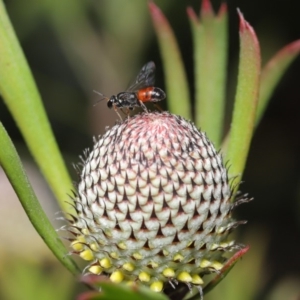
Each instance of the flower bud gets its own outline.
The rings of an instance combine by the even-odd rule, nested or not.
[[[114,282],[138,282],[160,292],[169,283],[181,282],[201,287],[204,274],[220,271],[225,261],[224,253],[238,248],[235,242],[228,238],[228,233],[240,223],[231,219],[231,211],[234,205],[231,203],[232,191],[229,184],[227,170],[222,161],[222,157],[215,149],[204,133],[198,130],[195,125],[178,116],[166,112],[162,113],[153,112],[136,115],[113,127],[95,142],[93,149],[85,158],[74,202],[78,216],[73,218],[69,229],[75,237],[72,244],[77,253],[84,259],[92,261],[86,269],[91,273],[106,275]]]

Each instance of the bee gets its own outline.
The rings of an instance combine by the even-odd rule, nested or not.
[[[104,97],[101,99],[106,99],[108,108],[114,108],[114,109],[120,118],[122,121],[122,119],[117,109],[120,108],[120,109],[125,108],[128,110],[132,110],[136,107],[142,107],[144,111],[148,112],[148,111],[144,103],[147,102],[158,102],[166,98],[165,92],[161,89],[157,87],[154,87],[155,77],[155,66],[154,62],[150,61],[142,67],[139,73],[134,82],[125,92],[121,92],[116,95],[112,95],[110,98]],[[104,94],[98,93],[102,96]]]

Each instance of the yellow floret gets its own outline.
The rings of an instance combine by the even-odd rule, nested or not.
[[[103,269],[98,265],[93,265],[95,266],[91,266],[88,270],[92,273],[98,275],[100,275],[102,273]]]
[[[150,289],[154,291],[155,292],[161,292],[163,288],[163,282],[159,281],[157,281],[153,282],[150,286]]]
[[[175,276],[175,273],[173,269],[171,268],[167,268],[163,270],[162,274],[166,277],[167,277],[171,278]]]
[[[111,262],[108,258],[104,258],[100,260],[100,264],[103,268],[107,269],[111,267]]]
[[[130,272],[134,270],[134,265],[131,263],[127,263],[123,264],[122,268],[123,266],[123,270],[124,269]]]
[[[184,271],[180,273],[179,273],[177,277],[177,278],[179,281],[187,283],[192,282],[192,278],[191,276],[188,272]]]
[[[149,282],[150,280],[150,276],[149,274],[145,272],[141,272],[138,277],[139,277],[139,280],[143,282]]]
[[[79,254],[82,259],[89,261],[94,259],[94,257],[93,252],[89,249],[87,249],[83,251]]]
[[[118,270],[118,271],[113,272],[110,277],[110,280],[115,283],[119,283],[123,281],[124,277],[123,273],[122,272]]]
[[[196,285],[200,285],[204,283],[202,279],[198,274],[194,274],[193,276],[192,274],[192,283]]]

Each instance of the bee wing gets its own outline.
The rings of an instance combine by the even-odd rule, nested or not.
[[[136,91],[142,88],[150,86],[153,86],[155,81],[155,66],[154,62],[151,61],[149,62],[143,66],[137,77],[135,81],[132,85],[131,84],[127,90],[128,91]]]

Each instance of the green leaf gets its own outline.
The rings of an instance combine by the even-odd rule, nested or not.
[[[6,12],[3,2],[0,0],[0,91],[3,98],[19,128],[31,152],[64,211],[73,211],[70,205],[65,202],[68,198],[67,193],[71,190],[72,186],[71,181],[65,166],[53,134],[42,103],[41,99],[30,70]]]
[[[256,126],[258,125],[265,111],[273,92],[279,81],[282,77],[286,70],[298,55],[300,51],[300,40],[298,40],[286,46],[278,52],[273,56],[262,70],[261,79],[259,98],[257,110],[256,121]]]
[[[25,173],[17,153],[6,131],[1,122],[0,123],[0,139],[1,143],[0,148],[0,163],[20,201],[30,221],[38,233],[56,257],[68,270],[74,274],[78,274],[79,270],[76,265],[67,253],[66,249],[60,239],[55,230],[48,219],[35,195],[35,194]]]
[[[192,29],[194,44],[195,78],[195,89],[196,95],[195,108],[196,116],[195,114],[196,125],[206,132],[209,137],[214,143],[217,149],[219,148],[222,140],[224,116],[225,110],[225,94],[228,46],[228,34],[227,29],[228,25],[227,8],[225,4],[220,7],[219,15],[215,16],[209,1],[202,1],[201,20],[198,19],[191,7],[187,10]]]
[[[149,8],[155,30],[157,36],[164,67],[166,86],[167,101],[169,109],[172,113],[180,115],[188,119],[192,119],[191,112],[191,108],[189,91],[187,78],[179,48],[173,31],[164,15],[161,11],[153,2],[149,2]]]
[[[260,47],[255,33],[253,29],[245,20],[240,12],[239,13],[240,21],[240,53],[238,77],[238,82],[231,127],[228,142],[228,150],[225,157],[231,162],[230,174],[234,176],[240,175],[239,178],[239,182],[243,172],[246,162],[254,129],[254,125],[256,116],[256,110],[258,99],[258,95],[261,66]]]
[[[234,254],[231,258],[227,260],[224,266],[216,276],[205,286],[203,290],[203,294],[205,295],[218,285],[228,274],[230,271],[238,261],[241,258],[247,253],[250,247],[246,246]],[[201,299],[199,293],[198,293],[193,296],[187,299],[192,300],[199,300]]]
[[[210,281],[208,285],[207,284],[203,290],[204,294],[208,293],[210,291],[216,286],[227,276],[231,269],[232,269],[239,259],[241,259],[248,251],[250,247],[248,246],[245,247],[241,249],[237,252],[225,263],[223,268],[220,271],[216,277],[211,281]]]

